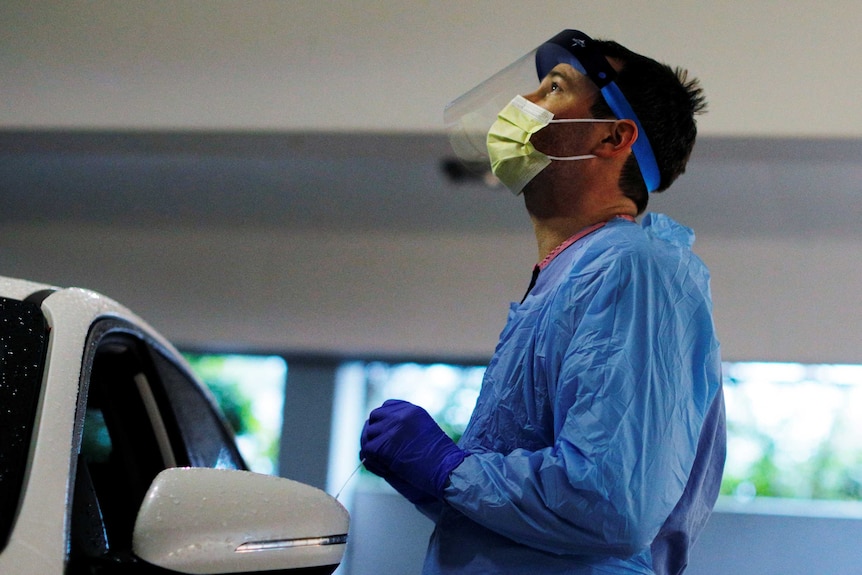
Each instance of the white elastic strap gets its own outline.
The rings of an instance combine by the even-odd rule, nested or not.
[[[558,157],[546,155],[550,160],[564,161],[581,160],[591,159],[597,157],[596,155],[588,154],[589,155],[584,155],[565,157]]]
[[[575,118],[573,119],[552,119],[549,123],[612,123],[618,121],[614,119]],[[566,157],[547,156],[549,159],[558,161],[575,160],[584,160],[598,157],[589,153],[588,155],[582,155]]]

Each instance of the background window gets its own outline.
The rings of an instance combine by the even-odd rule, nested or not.
[[[728,457],[721,492],[729,504],[746,503],[752,501],[862,501],[862,365],[842,365],[748,362],[725,362],[723,371],[728,427]],[[367,362],[346,364],[339,372],[336,394],[330,488],[337,489],[356,466],[359,430],[368,413],[388,398],[404,399],[424,407],[450,436],[457,440],[463,432],[476,401],[485,367],[444,364]],[[361,483],[371,488],[381,486],[366,472]],[[340,397],[349,397],[349,401],[338,402]]]
[[[415,362],[392,363],[374,361],[345,363],[337,370],[333,411],[327,492],[340,493],[342,502],[350,502],[350,492],[361,483],[369,489],[391,489],[383,480],[363,469],[358,481],[352,478],[358,464],[359,438],[363,424],[371,410],[377,407],[387,399],[400,399],[408,401],[425,408],[446,433],[456,441],[461,437],[475,405],[485,370],[485,366],[457,365],[440,362],[424,364]]]
[[[423,407],[450,437],[457,441],[466,427],[478,397],[485,368],[472,366],[461,366],[442,363],[427,364],[409,363],[390,364],[379,362],[373,362],[364,365],[364,372],[367,388],[366,416],[373,409],[388,399],[402,399]]]
[[[235,433],[238,447],[250,470],[266,474],[277,474],[279,442],[283,420],[284,396],[288,366],[283,357],[270,355],[186,353],[184,355],[194,372],[212,391]]]
[[[743,362],[723,364],[728,427],[728,456],[721,493],[745,500],[757,497],[771,497],[822,500],[862,500],[862,365],[827,365],[788,363],[762,363]]]

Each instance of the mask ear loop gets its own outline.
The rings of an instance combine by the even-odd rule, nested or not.
[[[573,161],[591,159],[598,157],[592,154],[586,154],[588,155],[583,155],[563,157],[559,157],[547,155],[546,156],[548,159],[556,161]]]
[[[548,122],[550,123],[613,123],[619,120],[614,119],[577,118],[576,118],[571,119],[553,119]],[[596,158],[596,155],[590,154],[563,157],[547,155],[546,153],[546,157],[551,160],[560,161],[573,161],[591,159]]]

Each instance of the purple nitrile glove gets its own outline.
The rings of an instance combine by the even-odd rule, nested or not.
[[[464,459],[468,454],[459,448],[442,430],[424,409],[405,401],[387,400],[382,406],[372,411],[362,431],[360,457],[365,460],[366,468],[388,480],[397,490],[405,482],[420,492],[441,499],[450,474]],[[411,491],[410,501],[419,495]]]
[[[438,501],[435,497],[413,486],[402,479],[394,475],[391,471],[375,466],[373,462],[365,460],[364,465],[366,469],[382,478],[400,494],[415,505],[428,504]]]

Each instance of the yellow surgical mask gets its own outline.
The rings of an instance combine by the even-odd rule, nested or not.
[[[582,160],[596,157],[590,154],[575,156],[559,157],[547,155],[535,149],[530,140],[531,136],[549,124],[558,122],[587,123],[612,122],[617,120],[597,119],[567,119],[553,120],[553,113],[518,95],[499,112],[497,119],[488,131],[486,143],[493,173],[506,187],[516,195],[521,194],[525,186],[553,160]]]

